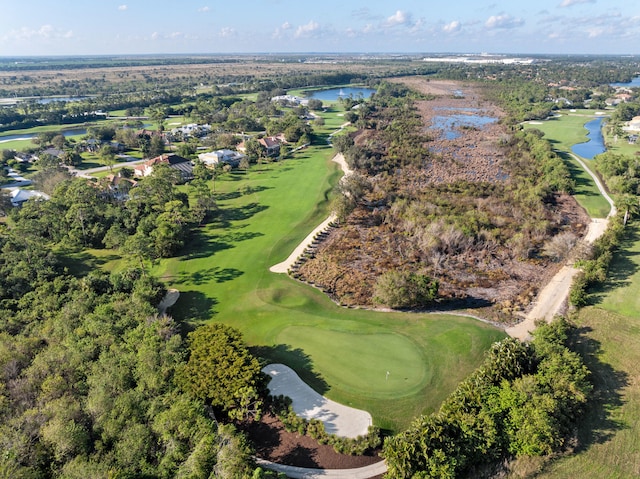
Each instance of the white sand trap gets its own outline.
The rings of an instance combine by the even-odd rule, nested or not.
[[[163,299],[158,306],[158,310],[160,314],[165,314],[167,309],[174,305],[177,301],[179,299],[180,293],[177,289],[169,289]]]
[[[536,121],[530,121],[529,124],[534,125],[542,125],[543,123],[544,122]]]
[[[292,401],[292,407],[295,413],[306,419],[317,419],[322,421],[328,433],[344,437],[356,438],[358,436],[367,434],[368,428],[372,423],[372,417],[368,412],[342,405],[326,398],[316,392],[303,381],[294,370],[283,364],[269,364],[261,370],[272,377],[268,385],[271,395],[277,396],[282,395],[290,397]]]

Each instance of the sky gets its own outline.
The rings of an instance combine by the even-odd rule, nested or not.
[[[373,53],[452,53],[569,54],[640,54],[640,0],[440,0],[406,0],[402,1],[374,0],[324,0],[313,2],[305,0],[94,0],[0,0],[0,56],[148,54],[184,54],[350,52]]]

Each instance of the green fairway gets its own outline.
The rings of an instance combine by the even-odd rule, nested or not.
[[[636,228],[628,228],[627,237],[620,246],[609,269],[609,276],[606,284],[596,291],[597,304],[600,308],[621,314],[630,318],[640,318],[640,231]]]
[[[239,328],[256,353],[268,361],[285,363],[296,370],[301,377],[317,391],[339,402],[370,411],[377,426],[396,432],[406,427],[416,415],[434,411],[463,378],[476,368],[492,343],[506,336],[502,331],[478,321],[458,316],[379,312],[339,307],[320,291],[281,274],[269,273],[269,267],[284,260],[305,236],[328,216],[332,189],[342,174],[337,164],[330,161],[334,153],[329,146],[317,146],[300,151],[285,161],[253,166],[247,173],[238,171],[223,175],[215,181],[215,196],[219,210],[215,219],[198,230],[180,257],[156,262],[152,272],[182,294],[170,313],[194,326],[204,321],[220,321]],[[122,268],[126,262],[109,252],[94,254],[94,263],[110,270]],[[342,111],[335,106],[324,112],[325,127],[317,135],[328,135],[330,128],[343,123]]]
[[[596,117],[593,110],[579,110],[575,112],[563,111],[560,115],[544,121],[527,122],[524,128],[534,128],[543,132],[554,149],[558,150],[570,169],[571,175],[577,185],[573,196],[592,218],[605,218],[611,207],[601,194],[592,178],[569,154],[573,145],[587,141],[587,131],[584,124]],[[589,166],[590,160],[584,159],[585,163]]]
[[[502,331],[470,319],[444,315],[421,315],[377,312],[340,308],[319,291],[282,275],[270,273],[268,268],[286,258],[303,237],[328,215],[328,204],[332,187],[341,175],[336,164],[329,161],[334,152],[326,146],[307,150],[286,161],[253,167],[248,173],[233,173],[216,181],[216,193],[220,210],[217,220],[203,227],[182,257],[163,261],[156,266],[155,273],[182,293],[172,312],[178,318],[189,321],[222,321],[241,329],[249,343],[267,360],[283,362],[292,367],[317,390],[335,400],[371,411],[376,424],[393,431],[403,428],[418,414],[435,410],[457,383],[475,368],[490,345],[505,336]]]

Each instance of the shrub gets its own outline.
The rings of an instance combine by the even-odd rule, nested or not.
[[[392,308],[400,308],[423,307],[434,301],[437,296],[439,285],[438,281],[425,275],[411,272],[390,271],[380,276],[377,281],[374,288],[374,301],[378,303],[386,305]]]

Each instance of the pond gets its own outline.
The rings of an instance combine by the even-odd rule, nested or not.
[[[640,88],[640,76],[639,76],[635,78],[630,82],[626,83],[612,83],[611,86],[616,87],[621,87],[634,88],[632,87]]]
[[[444,139],[451,140],[461,137],[462,135],[459,130],[461,128],[474,128],[479,129],[488,124],[495,123],[498,119],[495,117],[479,115],[453,114],[454,115],[440,116],[433,117],[432,122],[431,129],[442,130]]]
[[[341,88],[335,88],[310,92],[308,98],[317,99],[323,101],[335,101],[342,97],[343,98],[351,97],[355,99],[362,98],[369,99],[376,90],[374,89],[362,87],[343,87]]]
[[[572,152],[581,157],[591,160],[597,155],[606,151],[604,140],[601,129],[603,118],[597,118],[588,122],[584,125],[588,132],[588,141],[583,143],[576,144],[572,146]]]

